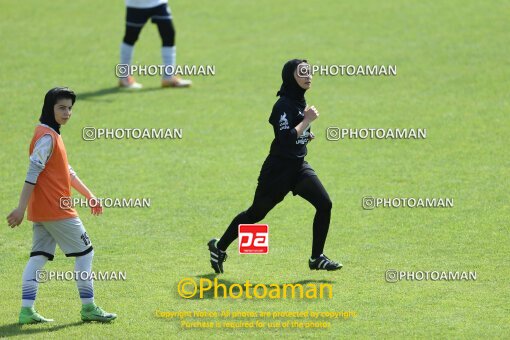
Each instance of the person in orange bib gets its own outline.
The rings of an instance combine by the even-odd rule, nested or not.
[[[71,186],[87,198],[92,214],[101,215],[102,208],[95,196],[80,179],[69,164],[63,140],[60,134],[60,127],[70,120],[77,95],[67,87],[56,87],[46,93],[41,115],[29,148],[29,167],[18,205],[6,218],[11,229],[21,224],[28,206],[27,219],[33,222],[33,242],[29,260],[22,275],[22,305],[19,317],[20,325],[53,321],[42,316],[35,311],[34,307],[41,270],[48,260],[53,260],[57,243],[67,257],[75,257],[74,273],[78,273],[75,278],[82,303],[81,316],[83,321],[109,322],[117,318],[116,314],[106,312],[94,303],[94,293],[92,277],[92,262],[94,251],[89,237],[76,211],[72,206]]]

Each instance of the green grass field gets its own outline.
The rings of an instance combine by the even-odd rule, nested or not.
[[[344,337],[367,338],[506,338],[510,337],[509,259],[509,96],[510,80],[508,32],[509,1],[450,1],[446,3],[413,1],[308,2],[300,1],[170,1],[177,33],[178,65],[216,65],[215,77],[192,77],[194,85],[190,90],[160,89],[159,77],[139,77],[145,89],[136,93],[117,91],[114,70],[123,33],[124,1],[7,1],[0,2],[1,139],[3,148],[0,158],[2,189],[1,211],[4,217],[17,205],[28,164],[27,150],[47,90],[58,85],[70,86],[78,95],[71,120],[62,130],[71,166],[98,197],[149,197],[153,205],[147,209],[107,209],[101,217],[93,217],[85,207],[78,210],[95,247],[94,271],[126,271],[127,281],[95,282],[95,301],[106,310],[118,313],[118,319],[110,324],[82,324],[79,313],[80,303],[74,282],[51,281],[40,285],[36,307],[43,315],[57,320],[51,324],[18,327],[22,272],[29,254],[32,236],[31,223],[25,220],[17,229],[0,228],[0,337],[61,338],[203,338],[217,335],[228,338],[335,338]],[[234,242],[220,280],[228,286],[237,283],[332,283],[332,299],[214,299],[210,293],[203,299],[183,299],[176,292],[182,278],[214,278],[205,244],[211,237],[220,236],[233,217],[251,203],[260,167],[268,152],[273,132],[267,120],[278,89],[282,64],[290,58],[307,58],[312,64],[395,64],[399,68],[397,77],[314,77],[313,89],[307,93],[307,102],[320,110],[320,118],[312,125],[317,138],[309,147],[308,159],[328,190],[334,205],[325,254],[345,264],[340,272],[311,272],[307,265],[311,247],[313,207],[300,198],[290,195],[262,221],[270,226],[270,253],[264,256],[239,255]],[[277,311],[356,312],[355,318],[330,320],[329,329],[182,329],[179,319],[156,318],[155,311],[218,311],[273,312]],[[82,141],[82,127],[115,128],[183,128],[183,140],[116,140]],[[426,140],[325,140],[328,126],[355,128],[427,128]],[[379,208],[371,211],[361,209],[362,196],[393,197],[453,197],[456,206],[448,209]],[[384,276],[387,269],[410,271],[477,271],[477,281],[406,281],[387,283]],[[135,48],[135,63],[160,64],[160,42],[155,25],[146,25]],[[75,263],[58,249],[55,260],[46,265],[47,270],[72,270]],[[232,321],[273,321],[253,318]]]

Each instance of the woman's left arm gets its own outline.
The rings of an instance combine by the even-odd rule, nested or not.
[[[70,165],[69,167],[71,179],[71,186],[75,189],[81,194],[86,197],[89,203],[90,208],[93,215],[98,215],[102,213],[102,208],[100,202],[86,185],[81,180],[76,174]]]

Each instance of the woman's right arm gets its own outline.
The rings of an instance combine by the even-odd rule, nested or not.
[[[305,108],[304,114],[304,118],[302,122],[298,124],[295,128],[297,132],[297,137],[301,136],[308,127],[314,120],[318,118],[319,114],[317,109],[313,106],[312,106],[308,108]]]
[[[292,128],[292,122],[285,112],[285,108],[278,108],[275,113],[278,112],[274,115],[280,119],[274,119],[273,125],[276,125],[277,132],[278,138],[281,142],[288,144],[294,144],[299,137],[304,133],[309,126],[319,115],[317,109],[313,106],[309,107],[311,108],[306,108],[304,112],[304,119],[298,124]],[[289,112],[292,109],[288,109]]]
[[[30,157],[29,167],[24,185],[20,197],[18,205],[7,217],[8,225],[13,228],[21,224],[31,195],[36,184],[38,176],[43,170],[51,154],[53,147],[52,137],[49,135],[43,135],[36,143],[33,151]]]
[[[295,127],[296,131],[297,137],[300,137],[308,127],[311,123],[311,121],[305,117],[306,118],[302,121]]]
[[[31,195],[34,189],[35,185],[25,182],[19,200],[18,207],[13,210],[7,217],[8,225],[12,228],[16,227],[22,223],[27,206]]]

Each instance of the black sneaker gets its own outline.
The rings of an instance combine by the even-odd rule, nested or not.
[[[310,270],[324,270],[331,271],[338,270],[342,268],[342,264],[335,262],[331,260],[323,254],[321,254],[318,258],[313,261],[309,259],[309,266]]]
[[[208,243],[208,247],[210,252],[210,262],[212,267],[215,271],[217,273],[223,273],[223,262],[225,262],[227,257],[227,254],[216,247],[216,242],[219,240],[215,238],[211,239]]]

